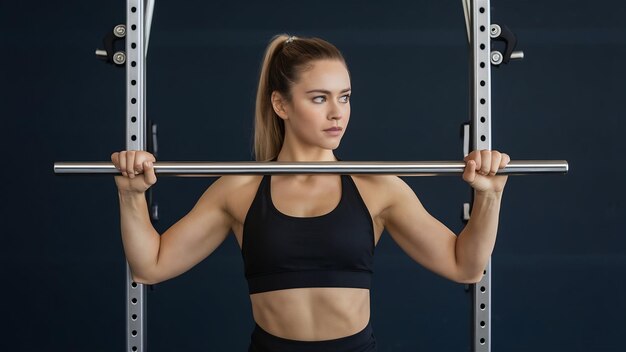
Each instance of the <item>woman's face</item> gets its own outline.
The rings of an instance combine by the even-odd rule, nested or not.
[[[326,149],[336,149],[339,145],[340,141],[346,130],[350,116],[350,98],[351,90],[349,74],[345,65],[340,60],[317,60],[300,73],[298,82],[291,87],[291,100],[284,104],[284,113],[281,117],[285,120],[286,138],[295,139],[301,144],[309,146],[316,146]],[[336,127],[336,131],[328,130]]]

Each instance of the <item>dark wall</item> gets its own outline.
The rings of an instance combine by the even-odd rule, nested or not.
[[[626,238],[622,225],[625,213],[624,156],[626,57],[626,4],[617,0],[592,2],[493,1],[492,22],[508,25],[516,34],[527,59],[493,70],[493,146],[517,159],[568,159],[570,174],[510,178],[504,196],[498,240],[493,257],[493,351],[623,351],[623,337],[626,332]],[[0,27],[3,39],[0,143],[3,151],[0,247],[0,351],[122,351],[125,347],[125,263],[120,237],[116,188],[111,177],[64,177],[52,175],[54,161],[107,161],[111,153],[124,148],[125,104],[124,71],[100,63],[92,54],[106,31],[125,20],[125,1],[8,2],[0,1]],[[156,2],[148,63],[148,113],[159,124],[160,160],[251,160],[252,116],[257,77],[264,46],[275,33],[321,36],[337,45],[345,53],[352,75],[353,98],[350,128],[337,152],[344,160],[452,160],[461,158],[460,124],[468,118],[468,56],[463,14],[460,1],[297,2],[277,1],[204,1]],[[253,324],[241,259],[236,242],[230,237],[213,255],[184,275],[156,286],[148,298],[149,351],[245,351]],[[381,351],[468,351],[470,344],[470,304],[464,286],[447,281],[414,264],[385,233],[377,249],[372,299],[372,322]],[[462,203],[469,200],[469,190],[459,177],[405,178],[430,212],[458,233]],[[187,212],[213,179],[160,178],[154,190],[162,215],[156,229],[163,232]]]

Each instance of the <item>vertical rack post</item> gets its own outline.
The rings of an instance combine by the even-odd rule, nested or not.
[[[471,99],[472,121],[471,125],[472,135],[472,150],[491,149],[492,142],[491,129],[491,92],[490,27],[490,0],[471,0],[471,68],[472,72],[471,79]],[[482,279],[472,287],[473,295],[473,313],[472,352],[491,352],[491,259],[490,259],[484,272]]]
[[[126,45],[127,60],[126,61],[126,150],[146,150],[145,89],[145,69],[144,4],[144,0],[127,0]],[[134,352],[146,352],[146,336],[147,316],[146,287],[133,281],[130,269],[127,262],[126,276],[127,292],[126,298],[127,302],[126,316],[127,322],[127,351]]]

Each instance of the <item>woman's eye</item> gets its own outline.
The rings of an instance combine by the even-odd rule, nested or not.
[[[323,103],[325,101],[325,97],[323,96],[320,96],[313,98],[313,102],[318,103]]]
[[[341,97],[340,100],[341,102],[346,103],[350,100],[350,95],[345,95]]]

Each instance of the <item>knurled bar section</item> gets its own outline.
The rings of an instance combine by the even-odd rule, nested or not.
[[[490,41],[490,0],[473,0],[471,9],[472,29],[472,68],[473,72],[472,93],[472,121],[473,137],[472,150],[491,149],[491,91],[490,86],[491,80]],[[491,261],[490,258],[481,280],[473,286],[473,352],[490,352],[491,348]]]
[[[127,60],[126,65],[126,85],[127,89],[126,102],[126,150],[145,150],[146,145],[145,114],[145,64],[144,35],[144,0],[127,0],[126,45]],[[146,328],[147,324],[146,293],[145,286],[134,282],[128,264],[126,277],[127,289],[127,307],[126,311],[127,317],[127,351],[136,352],[146,352]]]

